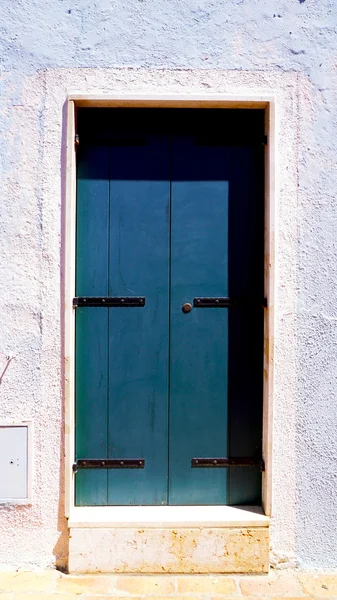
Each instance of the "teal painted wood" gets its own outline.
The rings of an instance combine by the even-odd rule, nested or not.
[[[109,295],[146,296],[145,308],[111,309],[109,313],[109,362],[108,457],[145,458],[145,468],[141,470],[111,470],[108,474],[108,504],[124,504],[163,505],[167,503],[168,390],[168,310],[169,253],[170,171],[169,140],[153,136],[142,136],[147,145],[110,147],[110,243],[109,266]]]
[[[105,458],[107,451],[108,364],[108,309],[94,308],[77,308],[76,313],[76,404],[75,408],[76,430],[76,458]],[[83,147],[78,149],[77,218],[76,272],[76,295],[108,295],[109,196],[108,161],[108,147]],[[107,470],[93,471],[80,470],[76,475],[75,499],[77,505],[107,505]]]
[[[227,154],[225,149],[194,145],[194,138],[174,139],[172,158],[172,175],[171,314],[170,353],[169,504],[225,504],[227,500],[227,471],[223,469],[191,469],[191,459],[195,457],[216,457],[227,456],[227,401],[228,339],[228,311],[224,309],[193,309],[188,315],[182,312],[182,304],[198,296],[228,296],[228,181]]]
[[[259,145],[232,147],[230,151],[231,165],[229,219],[229,292],[234,297],[264,298],[264,215],[263,172],[264,149]],[[228,310],[229,320],[229,363],[228,367],[229,419],[229,452],[233,457],[254,456],[259,459],[262,455],[262,408],[263,384],[263,308],[248,306]],[[261,474],[258,468],[239,469],[231,468],[229,472],[229,492],[228,503],[233,504],[258,504],[261,500]]]
[[[191,469],[191,458],[201,456],[261,456],[263,340],[263,310],[246,307],[235,309],[194,309],[187,316],[181,312],[181,305],[197,296],[263,296],[263,150],[247,146],[227,147],[203,141],[176,136],[170,145],[170,136],[124,135],[120,125],[117,144],[109,133],[109,147],[80,148],[78,192],[77,295],[146,295],[146,308],[118,309],[76,309],[76,348],[76,458],[145,458],[145,470],[79,471],[76,475],[76,502],[83,505],[124,504],[247,504],[260,501],[261,475],[257,469]],[[170,195],[170,160],[172,182]]]

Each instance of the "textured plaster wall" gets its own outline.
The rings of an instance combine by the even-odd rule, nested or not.
[[[2,0],[0,20],[0,282],[0,373],[6,364],[6,356],[15,355],[0,383],[0,420],[33,419],[34,427],[33,505],[25,507],[4,506],[0,508],[0,565],[5,567],[65,565],[68,545],[63,499],[62,307],[61,302],[63,251],[62,219],[64,202],[65,133],[64,104],[68,92],[213,93],[275,93],[277,105],[276,200],[276,254],[275,357],[272,560],[278,566],[337,568],[336,498],[337,494],[336,460],[337,332],[337,172],[336,168],[337,146],[337,14],[334,0],[234,0],[230,2],[206,0],[100,0],[47,0],[42,4],[32,0]]]

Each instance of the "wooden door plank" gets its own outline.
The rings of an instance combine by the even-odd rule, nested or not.
[[[108,447],[109,457],[140,458],[145,459],[145,468],[141,470],[113,470],[108,473],[109,488],[108,504],[162,505],[167,503],[168,357],[168,307],[170,190],[169,175],[169,141],[155,136],[142,136],[142,144],[122,143],[111,148],[110,163],[110,250],[109,295],[146,296],[145,308],[118,308],[110,310],[109,325],[109,434]]]
[[[75,411],[76,427],[76,458],[105,458],[107,454],[107,415],[108,393],[108,308],[76,308],[76,407]],[[108,288],[108,244],[109,234],[108,227],[109,203],[108,148],[103,146],[83,147],[78,150],[77,221],[76,272],[76,296],[107,296]],[[107,470],[81,470],[76,473],[76,505],[107,505]]]
[[[228,173],[226,169],[226,151],[222,149],[196,146],[193,138],[176,138],[173,143],[172,166],[172,229],[171,248],[172,266],[170,356],[170,449],[169,504],[225,504],[227,500],[226,485],[228,472],[224,469],[191,469],[192,457],[216,457],[227,456],[227,392],[228,314],[227,309],[194,309],[186,315],[181,311],[182,303],[191,302],[198,296],[228,296]]]
[[[231,147],[231,191],[229,211],[229,285],[230,293],[233,297],[262,298],[264,289],[264,231],[263,148],[260,144],[255,146]],[[263,308],[249,304],[229,311],[229,363],[228,367],[229,419],[229,455],[238,457],[253,456],[258,458],[262,457],[262,412],[263,382]],[[230,504],[258,504],[261,500],[261,474],[259,468],[232,469],[229,472],[229,496],[228,500]]]

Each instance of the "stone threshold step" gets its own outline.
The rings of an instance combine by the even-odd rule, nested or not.
[[[79,528],[70,528],[68,569],[70,573],[176,573],[267,573],[269,568],[269,527],[236,528],[222,527],[176,528]]]

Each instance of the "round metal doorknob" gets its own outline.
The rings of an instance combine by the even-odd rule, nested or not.
[[[182,307],[182,310],[184,314],[189,313],[192,309],[192,305],[189,303],[184,303]]]

